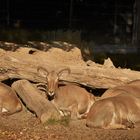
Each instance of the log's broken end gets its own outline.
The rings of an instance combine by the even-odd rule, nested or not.
[[[50,119],[58,120],[60,119],[60,115],[59,113],[53,104],[45,98],[39,93],[38,89],[33,86],[29,81],[25,80],[19,80],[17,81],[12,84],[12,88],[15,90],[18,95],[26,105],[28,109],[34,112],[35,112],[35,113],[42,123],[44,123]]]

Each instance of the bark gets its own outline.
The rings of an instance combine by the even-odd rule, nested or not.
[[[69,64],[69,62],[66,63],[57,61],[57,59],[52,60],[47,58],[45,52],[35,50],[35,53],[31,54],[29,54],[27,49],[27,53],[7,52],[1,52],[0,55],[0,81],[2,81],[11,78],[26,79],[33,82],[46,82],[46,79],[38,75],[37,71],[37,67],[40,66],[47,68],[48,70],[49,71],[54,69],[57,70],[61,69],[65,67],[70,67],[71,71],[70,75],[66,77],[62,77],[62,79],[61,80],[70,82],[74,82],[88,86],[94,88],[107,88],[114,87],[120,85],[122,85],[128,82],[133,80],[140,79],[140,72],[127,69],[116,68],[111,64],[110,60],[106,61],[104,65],[97,64],[92,61],[85,62],[81,64]]]
[[[42,96],[38,89],[31,84],[31,83],[26,80],[19,80],[17,81],[12,84],[12,88],[16,91],[19,96],[26,105],[27,108],[35,113],[41,121],[43,123],[44,123],[48,120],[50,119],[54,119],[56,120],[60,119],[59,113],[56,109],[52,103]]]

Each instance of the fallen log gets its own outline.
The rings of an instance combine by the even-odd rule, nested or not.
[[[69,53],[68,52],[64,52],[61,49],[55,50],[55,54],[53,54],[53,49],[48,52],[45,52],[37,50],[30,48],[23,48],[20,50],[18,50],[14,52],[2,51],[0,53],[0,81],[2,81],[10,78],[25,79],[26,79],[33,82],[46,82],[45,78],[39,76],[37,72],[37,67],[40,66],[44,67],[48,69],[48,71],[55,70],[59,70],[65,67],[70,67],[71,71],[70,75],[66,77],[62,77],[61,81],[73,82],[77,83],[94,88],[109,88],[125,84],[125,83],[138,79],[140,79],[140,72],[127,69],[115,68],[114,66],[110,65],[112,63],[105,62],[105,64],[103,65],[97,64],[92,61],[86,62],[85,62],[80,58],[79,60],[80,54],[77,61],[73,58],[71,61],[72,51],[70,54],[70,58],[65,60],[65,55],[66,57]],[[59,55],[62,53],[63,52],[63,55]],[[56,53],[61,53],[59,54]]]
[[[26,105],[26,107],[30,110],[34,112],[41,121],[43,123],[44,123],[50,119],[52,119],[59,120],[60,118],[59,112],[57,110],[52,103],[41,95],[38,89],[33,86],[34,85],[29,82],[30,81],[24,80],[19,80],[17,81],[12,84],[12,88],[16,91],[19,96]]]

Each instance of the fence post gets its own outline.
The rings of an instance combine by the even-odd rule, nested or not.
[[[10,4],[9,0],[6,1],[6,6],[7,12],[6,10],[7,16],[6,21],[7,23],[8,28],[10,24],[10,11],[9,10]]]
[[[140,1],[138,0],[136,0],[134,6],[134,14],[133,12],[134,16],[134,17],[133,21],[134,19],[133,24],[133,28],[132,43],[138,45],[139,45],[140,41],[140,23],[139,25],[140,21]]]
[[[70,4],[69,15],[69,28],[73,27],[72,26],[72,22],[73,10],[73,0],[70,0]]]

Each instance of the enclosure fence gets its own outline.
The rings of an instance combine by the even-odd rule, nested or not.
[[[81,39],[87,40],[88,41],[93,40],[97,40],[97,42],[105,42],[106,39],[114,43],[132,43],[135,38],[136,40],[136,34],[133,33],[136,28],[136,23],[135,10],[134,1],[130,0],[126,2],[122,2],[121,0],[108,1],[110,0],[100,2],[86,0],[72,0],[64,1],[60,0],[60,4],[53,1],[47,1],[49,2],[41,1],[43,2],[37,1],[28,2],[26,1],[20,1],[0,0],[0,27],[20,29],[23,28],[44,30],[59,31],[55,33],[55,35],[50,35],[56,38],[58,33],[59,35],[60,30],[65,31],[71,30],[72,33],[76,31],[80,33]]]

